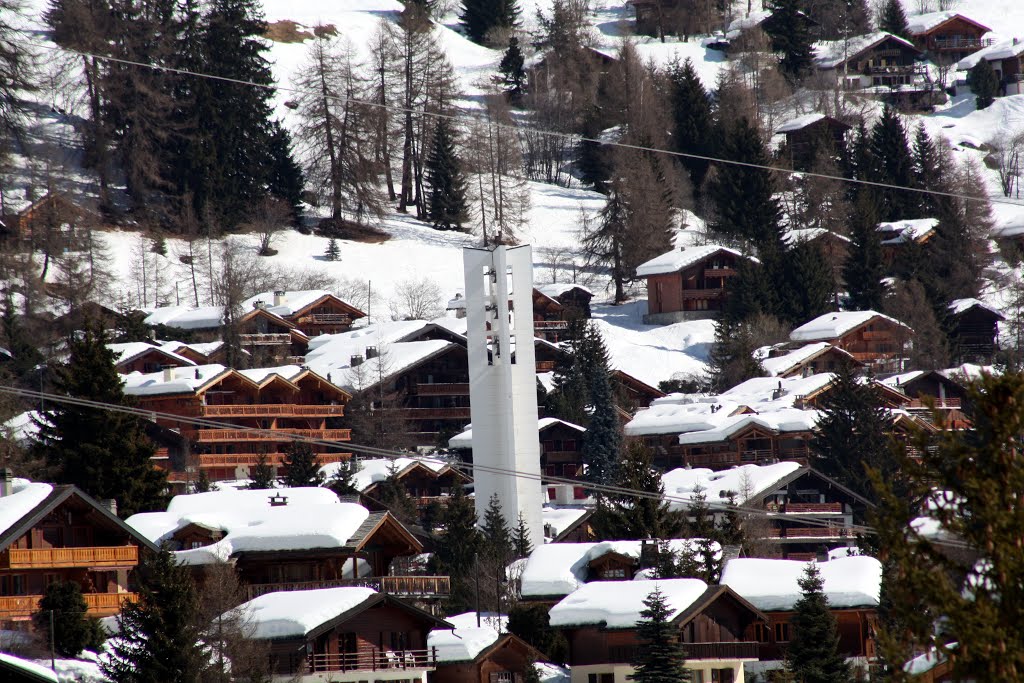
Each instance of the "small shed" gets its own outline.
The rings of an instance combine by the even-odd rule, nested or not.
[[[776,133],[785,135],[786,142],[780,156],[791,161],[794,169],[801,170],[809,170],[819,149],[830,147],[835,153],[844,148],[846,135],[852,129],[849,124],[821,113],[812,113],[789,120],[776,129]]]

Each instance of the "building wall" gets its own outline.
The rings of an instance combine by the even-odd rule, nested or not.
[[[682,276],[679,272],[666,274],[650,276],[647,279],[648,305],[648,316],[669,312],[678,312],[683,310],[682,293]]]
[[[604,664],[600,665],[574,666],[571,669],[571,683],[632,683],[631,677],[634,672],[634,667],[626,664]],[[745,683],[743,661],[735,660],[702,660],[697,662],[691,661],[686,662],[685,668],[693,672],[691,679],[692,683],[712,683],[714,670],[720,671],[724,669],[732,671],[732,683]],[[597,677],[592,680],[592,675]]]

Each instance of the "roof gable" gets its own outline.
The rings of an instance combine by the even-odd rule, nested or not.
[[[746,257],[739,251],[728,247],[717,245],[707,245],[695,247],[683,247],[660,255],[638,266],[636,272],[638,277],[675,273],[721,254],[725,254],[735,258],[749,258],[752,262],[757,260],[751,257]]]

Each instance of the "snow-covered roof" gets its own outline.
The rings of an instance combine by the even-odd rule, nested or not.
[[[954,11],[937,11],[908,17],[907,22],[908,31],[912,34],[921,34],[926,33],[954,18],[959,17],[964,20],[977,25],[987,31],[991,29],[978,23],[978,22]]]
[[[159,346],[146,342],[129,342],[127,343],[112,343],[105,345],[116,355],[115,363],[119,364],[127,362],[150,351],[158,351],[185,365],[196,365],[193,361],[179,355],[172,350],[163,346]]]
[[[174,394],[193,393],[223,374],[233,371],[222,364],[208,364],[190,367],[168,368],[166,372],[170,374],[170,380],[165,379],[165,371],[159,371],[154,373],[139,373],[135,372],[122,376],[125,395],[140,396],[148,396],[166,394]]]
[[[786,374],[815,357],[833,348],[845,355],[849,354],[827,342],[822,341],[807,344],[783,354],[771,357],[759,357],[760,362],[765,371],[774,376]]]
[[[535,288],[541,293],[551,298],[556,298],[571,290],[578,289],[589,294],[593,295],[593,291],[583,285],[572,283],[550,283],[548,284],[535,285]]]
[[[921,218],[880,223],[876,229],[880,232],[894,234],[894,236],[883,240],[881,244],[894,245],[921,241],[933,232],[938,223],[938,218]]]
[[[1024,51],[1024,40],[1017,38],[1013,38],[1008,40],[998,42],[983,48],[964,58],[957,63],[956,70],[970,70],[981,60],[993,61],[1007,59],[1021,55]]]
[[[823,119],[827,118],[825,114],[821,113],[811,113],[788,120],[776,129],[776,133],[783,133],[801,130],[806,127]]]
[[[692,579],[638,580],[632,581],[602,581],[585,584],[552,607],[549,613],[551,627],[598,625],[611,629],[633,628],[641,618],[640,612],[644,610],[643,600],[658,588],[663,595],[669,611],[667,618],[672,621],[703,595],[708,587],[704,581]]]
[[[958,315],[972,308],[976,307],[984,309],[996,315],[1001,319],[1004,318],[1003,314],[995,307],[980,300],[975,298],[964,298],[954,300],[949,304],[948,308],[953,315]]]
[[[459,345],[448,340],[426,340],[396,343],[378,348],[379,355],[352,366],[352,357],[357,355],[363,357],[364,347],[349,354],[338,352],[346,346],[323,345],[306,355],[306,364],[320,375],[326,377],[330,372],[333,383],[349,391],[359,391],[375,385],[382,380],[386,381],[420,363]],[[372,346],[372,339],[368,339],[364,342]]]
[[[0,652],[0,660],[8,671],[12,670],[24,672],[24,675],[30,677],[26,680],[52,681],[54,683],[60,683],[60,680],[56,673],[51,669],[35,662],[6,653]]]
[[[723,423],[733,412],[741,407],[734,403],[719,401],[717,397],[698,397],[691,402],[679,403],[654,401],[649,408],[638,411],[631,421],[625,425],[624,431],[627,436],[636,436],[674,433],[712,429]]]
[[[439,472],[450,465],[447,461],[435,458],[423,457],[416,458],[398,457],[396,458],[360,459],[355,461],[357,468],[352,477],[353,484],[357,490],[364,491],[372,485],[386,479],[392,470],[399,473],[414,465],[419,464],[435,472]],[[321,467],[321,472],[328,480],[336,474],[342,463],[331,463]]]
[[[709,430],[681,433],[678,438],[679,444],[692,444],[713,443],[726,440],[738,433],[751,427],[760,427],[766,430],[779,433],[792,432],[808,432],[814,429],[819,418],[819,411],[793,408],[786,408],[780,410],[757,414],[747,414],[731,416],[717,427]]]
[[[224,341],[217,341],[197,343],[185,343],[177,341],[169,341],[161,345],[162,349],[173,353],[180,354],[181,349],[189,349],[204,356],[209,356],[224,346]]]
[[[765,611],[787,611],[792,609],[802,593],[797,582],[803,576],[807,563],[792,560],[739,558],[730,560],[723,567],[720,583],[728,586],[756,607]],[[875,558],[863,556],[837,558],[817,565],[824,583],[824,592],[833,608],[873,607],[878,605],[882,571],[881,563]]]
[[[43,502],[53,491],[53,486],[45,483],[31,482],[26,479],[15,478],[12,482],[12,491],[10,495],[0,497],[0,534],[4,533],[30,512]]]
[[[912,381],[925,374],[924,371],[917,370],[907,372],[889,376],[878,381],[884,385],[899,390],[908,382]]]
[[[219,327],[223,323],[224,308],[220,306],[191,307],[187,306],[168,306],[147,310],[147,316],[142,323],[148,326],[163,325],[180,329],[207,329]]]
[[[643,277],[677,272],[717,253],[723,251],[738,257],[742,257],[742,253],[732,248],[719,245],[706,245],[681,248],[662,254],[638,266],[636,271],[637,277]]]
[[[367,587],[340,587],[314,590],[273,592],[262,595],[244,603],[231,611],[240,613],[253,629],[252,637],[258,639],[277,639],[300,638],[327,622],[357,607],[376,595],[377,591]]]
[[[450,448],[472,448],[473,444],[472,425],[470,424],[467,429],[451,438],[448,444]],[[555,418],[551,417],[538,418],[538,431],[542,430],[557,424],[562,425],[582,433],[586,431],[584,427]]]
[[[522,597],[546,597],[567,595],[587,584],[588,566],[590,562],[611,552],[639,559],[644,541],[603,541],[587,543],[551,543],[535,548],[527,560],[520,578]],[[670,549],[678,552],[690,548],[696,551],[697,539],[675,539],[668,541]],[[718,543],[713,543],[715,553],[721,552]]]
[[[226,535],[215,543],[200,548],[178,551],[176,555],[181,563],[199,565],[226,561],[232,555],[240,552],[334,548],[345,546],[370,513],[361,505],[340,502],[333,492],[324,487],[291,488],[276,492],[288,499],[285,505],[271,506],[269,499],[275,491],[234,489],[175,496],[171,501],[166,512],[137,513],[125,521],[149,540],[158,543],[190,524],[223,529]]]
[[[704,493],[707,503],[711,505],[728,503],[730,491],[736,495],[736,504],[744,504],[752,498],[769,491],[782,480],[801,469],[798,463],[785,461],[766,465],[746,464],[726,470],[716,471],[704,468],[678,468],[662,474],[665,497],[691,500],[699,488]],[[689,507],[674,501],[670,504],[675,508]]]
[[[741,31],[758,26],[766,19],[771,16],[771,11],[767,10],[753,10],[745,16],[735,19],[727,26],[727,36],[732,38]]]
[[[444,618],[456,628],[450,630],[440,629],[431,630],[427,638],[427,649],[436,651],[437,661],[446,663],[472,661],[483,651],[498,641],[501,632],[507,632],[507,616],[490,613],[480,613],[480,626],[477,626],[477,612],[467,612]]]
[[[895,319],[875,311],[869,310],[867,311],[843,311],[826,313],[794,329],[790,334],[790,339],[794,341],[810,341],[829,340],[838,338],[876,318],[884,320],[901,327],[907,326]]]
[[[784,240],[787,246],[791,247],[800,242],[809,242],[825,235],[831,235],[832,238],[841,242],[851,243],[851,240],[847,237],[823,228],[798,228],[785,231]]]
[[[825,41],[820,41],[814,44],[815,64],[822,69],[828,69],[835,68],[847,60],[889,38],[918,53],[917,48],[910,42],[898,36],[882,31],[859,36],[855,36],[847,40]]]
[[[36,437],[39,431],[37,420],[46,420],[45,415],[34,410],[21,413],[14,416],[0,426],[0,433],[18,443],[23,444],[31,443]]]
[[[817,373],[805,377],[801,376],[785,378],[769,377],[759,377],[751,378],[719,394],[721,400],[754,407],[756,405],[759,412],[763,412],[761,404],[771,404],[772,408],[783,408],[792,406],[799,399],[816,393],[829,386],[835,379],[835,373]]]
[[[299,290],[285,291],[281,304],[275,305],[275,291],[269,291],[261,292],[247,299],[241,303],[242,310],[246,312],[255,308],[257,302],[262,302],[267,311],[284,318],[291,316],[322,298],[333,294],[329,290]]]
[[[556,536],[570,527],[588,512],[587,507],[560,507],[548,505],[542,506],[542,521],[546,529],[550,526],[553,536]]]

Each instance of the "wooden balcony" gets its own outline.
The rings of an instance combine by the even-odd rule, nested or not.
[[[426,650],[380,650],[374,649],[355,653],[315,654],[307,657],[307,665],[310,673],[373,671],[433,671],[437,662],[436,649]]]
[[[200,410],[200,414],[205,417],[327,417],[344,415],[344,405],[303,405],[281,404],[234,404],[230,405],[205,405]]]
[[[308,314],[297,319],[296,323],[300,325],[304,324],[323,325],[351,325],[352,319],[348,314]]]
[[[704,277],[714,277],[718,278],[727,277],[731,277],[736,275],[736,270],[732,268],[727,268],[724,267],[720,268],[705,268],[703,272]]]
[[[932,399],[933,405],[936,409],[961,409],[961,400],[957,398],[947,398],[943,399],[937,398]],[[926,409],[929,407],[926,402],[920,399],[913,399],[903,407],[910,409]]]
[[[810,538],[814,539],[823,538],[846,538],[852,535],[849,530],[843,527],[790,527],[782,529],[773,529],[769,536],[774,538],[793,539],[801,539]]]
[[[687,661],[696,660],[758,660],[759,643],[753,642],[740,641],[738,642],[721,642],[681,643]],[[611,646],[609,650],[609,660],[613,663],[630,663],[636,661],[637,653],[639,646]]]
[[[977,50],[989,46],[993,44],[993,40],[980,38],[955,36],[949,37],[934,37],[932,44],[934,50]]]
[[[725,293],[725,289],[683,289],[681,293],[683,299],[688,299],[709,300],[722,298]]]
[[[536,372],[547,372],[555,370],[556,365],[556,361],[536,361]]]
[[[419,598],[442,598],[450,595],[450,576],[384,576],[382,577],[365,577],[357,579],[346,579],[300,582],[257,584],[246,586],[247,598],[250,600],[261,595],[274,592],[310,590],[329,588],[358,586],[372,588],[380,592],[402,597]]]
[[[433,383],[431,384],[419,384],[415,385],[415,394],[422,396],[468,396],[470,393],[470,385],[467,383]]]
[[[535,330],[566,330],[568,327],[568,321],[558,320],[534,320],[534,326]]]
[[[100,617],[111,616],[119,613],[124,602],[137,599],[137,593],[84,593],[83,597],[87,606],[87,615],[94,617]],[[42,595],[21,595],[19,596],[0,596],[0,620],[7,619],[26,619],[37,611]]]
[[[0,555],[0,568],[9,569],[34,569],[90,567],[130,567],[138,564],[138,547],[133,545],[126,546],[57,548],[43,549],[9,549]]]
[[[780,511],[785,514],[825,513],[831,513],[840,514],[844,511],[841,503],[787,503],[781,507]]]
[[[182,431],[183,435],[190,439],[201,443],[232,442],[246,441],[253,442],[272,442],[289,441],[292,436],[329,440],[348,441],[351,437],[351,430],[345,429],[330,429],[316,430],[304,429],[283,429],[256,431],[248,430],[209,429]]]
[[[470,406],[463,407],[441,408],[410,408],[398,409],[395,411],[400,418],[412,420],[443,419],[470,419]]]
[[[255,466],[259,460],[261,454],[253,453],[234,453],[230,454],[199,454],[199,468],[233,467],[242,466]],[[329,453],[317,453],[316,458],[320,465],[347,461],[352,455],[348,453],[331,452]],[[286,454],[276,452],[263,454],[268,464],[275,465],[284,458]]]
[[[240,341],[243,346],[265,346],[288,345],[291,341],[291,335],[287,333],[260,333],[258,334],[240,334]]]

